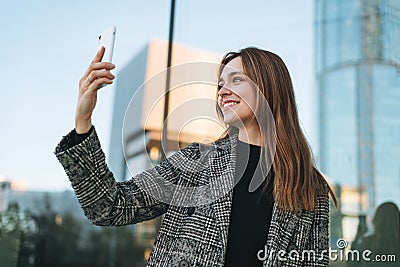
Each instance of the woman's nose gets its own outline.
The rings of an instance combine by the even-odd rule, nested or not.
[[[223,86],[219,89],[218,94],[219,96],[228,95],[232,94],[232,91],[224,85],[225,86]]]

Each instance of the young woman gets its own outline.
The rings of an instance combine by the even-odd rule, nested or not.
[[[315,167],[310,148],[300,127],[291,79],[284,62],[276,55],[270,52],[250,47],[226,55],[222,60],[219,71],[217,111],[228,127],[225,135],[210,146],[214,150],[213,159],[197,171],[198,166],[188,166],[181,162],[196,162],[204,153],[202,145],[193,142],[153,168],[143,172],[124,182],[116,182],[106,163],[95,129],[90,119],[96,103],[97,89],[103,83],[111,84],[114,77],[109,71],[114,68],[114,64],[99,62],[105,50],[100,50],[79,83],[80,87],[75,120],[75,129],[62,139],[54,152],[65,169],[86,216],[96,225],[122,225],[136,223],[165,214],[162,224],[147,266],[328,266],[328,256],[329,193],[336,200],[325,179]],[[177,196],[176,192],[171,192],[162,187],[164,181],[180,186],[195,185],[220,179],[229,188],[212,202],[200,201],[209,197],[207,193],[197,196],[202,205],[189,206],[165,203],[143,188],[144,184],[156,191]]]

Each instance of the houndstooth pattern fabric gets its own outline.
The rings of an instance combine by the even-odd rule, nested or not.
[[[209,266],[223,267],[227,244],[229,221],[232,202],[232,192],[236,155],[237,134],[223,140],[218,141],[206,148],[197,143],[193,143],[177,152],[157,166],[136,175],[127,181],[117,183],[108,167],[95,128],[87,139],[74,146],[72,131],[61,140],[54,152],[70,180],[76,195],[87,218],[96,225],[124,225],[138,223],[165,214],[164,218],[147,265],[148,267]],[[284,212],[274,205],[270,229],[264,251],[260,251],[264,267],[277,266],[328,266],[328,253],[321,253],[328,248],[329,205],[326,197],[327,193],[323,192],[317,200],[316,211]],[[171,185],[197,186],[206,184],[214,181],[219,181],[218,185],[206,192],[198,192],[193,196],[199,205],[194,207],[168,204],[158,199],[169,199],[168,203],[183,204],[181,196],[172,190]],[[306,250],[314,250],[317,257],[307,259],[294,257]],[[211,203],[204,200],[212,196],[217,196],[215,191],[221,191],[222,187],[224,193]]]

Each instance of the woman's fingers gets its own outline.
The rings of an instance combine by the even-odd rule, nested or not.
[[[105,47],[103,45],[96,54],[92,62],[92,63],[99,62],[100,62],[103,56],[105,51]]]
[[[94,91],[98,89],[99,89],[99,87],[103,84],[111,84],[113,83],[112,79],[111,79],[104,77],[102,78],[98,78],[91,83],[88,87],[88,90],[90,90]]]
[[[99,70],[111,70],[115,68],[115,65],[111,63],[107,62],[93,62],[95,63],[91,63],[88,68],[84,75],[83,75],[81,80],[85,80],[91,73],[91,72]]]
[[[101,60],[104,54],[105,50],[106,49],[102,46],[96,54],[94,58],[90,64],[88,68],[82,78],[82,79],[86,79],[87,76],[91,71],[94,64],[95,63],[101,62]]]
[[[82,77],[80,81],[80,85],[81,87],[85,87],[92,83],[95,80],[99,78],[106,77],[110,79],[114,79],[116,77],[110,73],[110,70],[114,69],[115,65],[111,63],[105,62],[97,62],[95,63],[91,63],[91,64],[86,72]]]
[[[103,45],[97,53],[84,74],[81,79],[81,82],[87,79],[88,75],[94,70],[96,70],[105,69],[110,70],[115,68],[115,65],[111,63],[107,62],[101,62],[101,60],[104,54],[105,48],[104,49]]]
[[[107,62],[93,62],[95,63],[91,63],[88,69],[89,70],[91,70],[88,72],[95,70],[105,69],[110,70],[115,68],[115,65],[111,63]]]
[[[89,84],[93,83],[96,79],[104,78],[108,78],[108,79],[112,80],[116,77],[112,74],[111,74],[109,70],[101,69],[103,70],[95,70],[90,72],[86,79]]]

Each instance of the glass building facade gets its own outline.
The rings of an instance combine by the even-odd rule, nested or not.
[[[342,206],[346,206],[345,200],[341,198],[340,193],[347,188],[355,188],[358,195],[345,213],[339,208],[340,222],[333,222],[335,226],[332,230],[338,238],[345,236],[346,228],[355,235],[358,223],[351,223],[351,216],[355,219],[365,216],[370,221],[377,206],[389,200],[400,206],[400,0],[315,0],[316,22],[316,74],[319,96],[319,167],[335,185]]]

